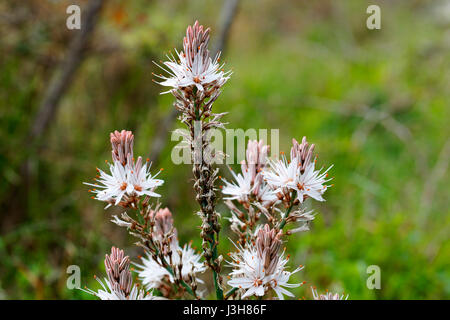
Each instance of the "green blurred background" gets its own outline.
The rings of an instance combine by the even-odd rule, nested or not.
[[[293,280],[309,282],[295,291],[296,297],[311,298],[309,285],[350,294],[350,299],[450,299],[450,260],[448,192],[448,164],[450,157],[449,105],[450,97],[450,1],[336,1],[240,0],[230,31],[223,59],[234,72],[214,108],[219,112],[230,112],[224,119],[228,128],[280,129],[280,150],[289,151],[292,136],[300,140],[304,135],[317,146],[320,165],[333,165],[334,187],[326,193],[327,202],[310,204],[318,213],[310,231],[292,236],[287,244],[292,266],[302,264],[306,266]],[[152,72],[159,72],[150,61],[164,59],[164,53],[173,48],[180,49],[186,26],[197,20],[212,28],[212,45],[217,40],[223,8],[223,1],[204,0],[186,1],[162,0],[106,1],[85,57],[42,135],[30,138],[29,134],[49,84],[68,52],[68,46],[78,31],[70,31],[65,27],[67,5],[75,3],[84,7],[88,1],[7,0],[0,3],[0,299],[92,299],[88,294],[66,288],[66,267],[73,264],[81,267],[82,287],[99,288],[92,275],[104,275],[103,257],[112,245],[121,247],[134,259],[141,253],[124,230],[109,222],[110,216],[119,212],[114,208],[103,210],[104,204],[93,200],[82,182],[90,180],[110,156],[109,133],[116,129],[134,130],[135,136],[135,153],[149,157],[157,136],[165,143],[154,168],[163,167],[162,203],[174,213],[181,241],[193,241],[200,248],[197,209],[191,185],[190,165],[173,165],[170,155],[175,144],[163,133],[183,126],[170,120],[173,98],[169,95],[160,96],[161,87],[152,82]],[[381,30],[367,30],[368,4],[380,4],[382,20]],[[377,264],[381,269],[381,290],[368,290],[366,267]],[[224,254],[229,250],[228,238],[234,235],[223,231],[219,250]],[[224,218],[230,214],[221,203],[218,208]],[[221,175],[228,176],[227,168],[221,166]],[[222,219],[225,231],[229,221]]]

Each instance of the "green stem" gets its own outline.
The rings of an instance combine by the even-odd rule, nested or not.
[[[287,217],[288,218],[291,211],[294,206],[295,196],[296,196],[296,192],[294,190],[294,193],[292,195],[290,205],[287,210],[283,216],[282,220],[279,226],[278,227],[279,231],[280,229],[281,231],[286,224]],[[225,299],[226,300],[238,290],[238,289],[239,288],[235,287],[231,289],[225,294],[224,300]],[[259,298],[262,299],[262,297]]]
[[[217,233],[213,231],[212,232],[209,236],[208,242],[210,243],[210,248],[212,252],[211,263],[215,266],[217,258],[218,258],[217,243],[216,244],[215,234],[217,234],[217,239],[218,237],[218,231]],[[213,273],[213,280],[216,293],[216,296],[218,300],[223,300],[223,291],[220,287],[218,283],[218,275],[215,269],[216,268],[211,268]],[[200,107],[198,102],[194,99],[195,116],[195,120],[197,121],[201,121],[200,111]],[[201,204],[202,208],[202,211],[206,212],[205,208],[207,204],[202,202]],[[193,91],[195,97],[197,90],[195,87]]]
[[[200,298],[196,296],[191,288],[184,280],[180,279],[179,278],[180,283],[186,290],[189,294],[191,294],[194,298],[198,299]],[[175,279],[175,276],[173,270],[170,266],[167,266],[166,269]]]
[[[185,288],[188,293],[192,295],[195,299],[200,299],[193,291],[189,285],[183,280],[182,279],[178,279],[181,285]],[[160,257],[162,263],[165,268],[175,280],[176,277],[175,274],[173,270],[162,255]],[[157,248],[156,247],[154,248],[156,255],[160,256],[159,255],[159,252]]]
[[[225,295],[224,299],[226,300],[238,290],[238,289],[239,288],[235,287],[231,289],[225,294]]]
[[[213,275],[214,285],[216,292],[216,296],[218,300],[224,300],[223,291],[220,287],[217,280],[218,276],[217,272],[213,269]],[[218,257],[218,255],[217,248],[215,238],[213,233],[210,238],[211,239],[210,243],[210,247],[212,251],[212,257],[213,265]]]
[[[294,206],[294,201],[295,195],[294,193],[289,207],[283,216],[282,220],[278,228],[280,229],[278,230],[282,230],[286,223],[286,219],[288,218],[291,211]],[[224,299],[226,300],[238,290],[238,289],[239,288],[235,287],[231,289],[225,294],[225,295]],[[261,296],[260,298],[262,298]]]
[[[196,299],[199,299],[192,289],[191,288],[183,279],[177,279],[179,280],[181,285],[186,289],[186,291]],[[170,274],[171,276],[175,278],[175,273],[172,268],[167,262],[165,258],[164,260],[164,257],[161,257],[162,263],[167,266],[166,269]]]
[[[279,226],[278,225],[278,229],[282,230],[286,224],[286,221],[290,214],[292,209],[294,206],[295,197],[297,196],[297,191],[293,191],[291,197],[291,202],[289,206],[289,207],[284,214],[283,219],[281,219],[281,222]]]
[[[282,230],[286,223],[286,219],[287,219],[294,205],[292,200],[291,203],[289,207],[285,213],[280,224],[278,228],[280,229],[278,230]]]

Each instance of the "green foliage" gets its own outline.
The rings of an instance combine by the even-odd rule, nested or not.
[[[286,249],[291,255],[291,267],[302,263],[306,268],[294,276],[297,281],[307,280],[307,285],[294,291],[297,297],[311,298],[309,286],[314,284],[318,289],[349,293],[351,299],[450,299],[449,243],[448,172],[430,182],[444,144],[450,137],[448,126],[449,76],[449,25],[443,24],[433,16],[433,1],[382,3],[382,30],[370,32],[365,26],[367,2],[363,1],[275,1],[263,0],[258,2],[244,1],[233,25],[224,60],[234,72],[215,108],[219,112],[230,112],[224,118],[228,128],[280,129],[280,149],[288,152],[292,136],[300,140],[305,135],[319,153],[318,165],[333,165],[334,187],[327,191],[325,203],[309,203],[318,213],[308,232],[291,236]],[[104,205],[91,199],[82,181],[88,181],[110,156],[109,133],[116,129],[134,130],[137,154],[148,155],[154,137],[172,106],[173,97],[158,95],[162,89],[153,83],[151,72],[160,72],[150,61],[164,59],[163,53],[174,47],[180,49],[184,27],[196,19],[212,28],[212,42],[217,36],[219,6],[211,1],[191,1],[192,5],[174,1],[111,1],[105,9],[90,51],[69,91],[64,97],[37,153],[25,147],[29,130],[51,76],[57,69],[73,34],[65,29],[65,4],[42,5],[36,0],[22,6],[31,19],[0,27],[0,201],[2,212],[0,243],[0,298],[35,299],[90,299],[88,294],[66,288],[67,265],[80,265],[83,286],[98,287],[91,275],[104,276],[103,257],[113,244],[121,247],[134,259],[142,253],[124,231],[109,222],[110,216],[121,212],[113,208],[103,211]],[[193,239],[200,249],[197,209],[191,184],[190,165],[173,165],[170,155],[177,141],[170,141],[170,133],[156,168],[163,167],[162,203],[172,210],[182,243]],[[381,269],[381,290],[369,290],[366,286],[368,265],[378,265]],[[218,206],[224,226],[219,248],[224,257],[230,247],[226,230],[228,212],[222,204]],[[6,1],[0,8],[17,15],[18,9],[13,1]],[[22,164],[28,158],[29,180],[22,180]],[[375,118],[381,113],[387,113],[389,117]],[[222,166],[222,175],[227,176],[227,168]],[[182,126],[177,122],[169,131]]]

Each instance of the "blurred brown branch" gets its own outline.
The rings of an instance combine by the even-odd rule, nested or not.
[[[221,12],[220,25],[219,36],[213,51],[216,55],[219,51],[223,52],[225,49],[232,23],[236,15],[238,7],[239,0],[225,0]]]
[[[20,166],[21,180],[21,184],[12,187],[10,190],[11,195],[7,210],[16,214],[10,216],[6,223],[2,224],[2,229],[7,230],[16,223],[22,220],[25,215],[27,206],[27,201],[31,180],[30,174],[33,156],[38,152],[40,143],[43,136],[50,126],[52,119],[54,118],[61,100],[73,81],[76,72],[84,59],[86,50],[90,37],[93,32],[98,20],[104,0],[90,0],[86,8],[82,13],[81,29],[76,34],[68,47],[66,57],[61,63],[59,71],[55,72],[45,92],[43,99],[28,135],[25,144],[28,148],[28,153]]]
[[[150,160],[152,164],[156,164],[159,160],[162,151],[167,143],[169,132],[168,128],[171,128],[173,123],[177,117],[178,113],[177,108],[172,108],[167,116],[161,121],[151,147]]]
[[[93,32],[98,20],[99,14],[104,1],[102,0],[90,0],[85,10],[82,15],[82,19],[81,28],[73,39],[68,48],[66,57],[61,64],[60,71],[54,74],[46,91],[37,115],[33,123],[29,136],[28,143],[33,144],[43,135],[54,117],[61,99],[71,84],[77,71],[83,60],[90,37]]]

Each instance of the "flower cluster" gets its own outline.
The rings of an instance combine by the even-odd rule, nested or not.
[[[282,159],[269,161],[271,169],[263,172],[264,178],[267,182],[278,195],[282,199],[289,201],[294,193],[297,200],[302,203],[309,197],[319,201],[324,201],[322,196],[329,186],[325,184],[329,181],[327,172],[331,169],[331,166],[323,172],[315,169],[315,160],[313,157],[314,144],[308,148],[308,144],[304,136],[301,145],[294,139],[289,162],[283,153]]]
[[[220,157],[221,153],[215,153],[210,144],[210,130],[225,127],[220,121],[223,114],[212,113],[212,106],[221,93],[221,89],[230,77],[231,72],[225,72],[219,62],[220,52],[212,59],[208,49],[210,28],[206,29],[196,21],[193,26],[188,26],[183,43],[183,52],[176,52],[176,56],[168,56],[169,61],[164,62],[162,68],[167,75],[159,75],[161,85],[171,87],[169,91],[176,98],[175,107],[181,112],[180,119],[188,128],[189,134],[184,136],[186,142],[190,149],[193,163],[194,188],[197,195],[196,199],[201,209],[197,213],[202,220],[202,229],[201,233],[203,254],[209,267],[213,270],[215,287],[218,296],[222,298],[223,294],[220,284],[222,280],[220,276],[220,259],[217,252],[217,244],[220,229],[219,216],[215,209],[216,203],[215,185],[218,170],[214,169],[211,164],[215,158]],[[209,151],[205,157],[207,149]]]
[[[318,294],[316,289],[315,287],[311,287],[312,293],[314,300],[347,300],[348,298],[348,294],[346,297],[345,294],[339,295],[338,293],[334,294],[330,292],[327,290],[325,294]]]
[[[195,88],[207,95],[211,93],[211,87],[221,87],[229,78],[230,72],[223,72],[223,65],[219,64],[220,52],[212,59],[208,49],[210,28],[206,29],[196,21],[193,26],[189,26],[186,32],[186,36],[183,40],[183,47],[184,51],[176,52],[176,58],[172,55],[166,57],[170,60],[162,64],[166,67],[157,65],[169,75],[167,76],[162,75],[157,75],[162,81],[158,83],[176,90],[185,90],[189,91]]]
[[[121,132],[116,131],[110,134],[110,138],[112,149],[112,155],[113,163],[109,165],[109,174],[97,168],[98,176],[95,178],[96,184],[86,183],[84,184],[96,187],[90,191],[95,194],[95,199],[109,203],[109,205],[118,205],[126,207],[135,205],[137,199],[142,196],[155,197],[161,196],[153,191],[165,182],[160,179],[155,179],[158,174],[152,175],[150,172],[151,165],[147,162],[143,163],[142,157],[138,157],[136,162],[133,154],[133,145],[134,137],[131,131],[122,130]]]
[[[156,175],[151,176],[149,163],[143,163],[141,156],[135,161],[133,154],[133,147],[134,137],[131,131],[122,130],[111,133],[110,138],[112,149],[111,175],[99,170],[99,175],[96,179],[97,184],[88,184],[97,188],[90,190],[96,194],[95,199],[107,202],[108,204],[130,209],[136,211],[136,218],[133,218],[125,212],[119,217],[115,215],[111,221],[119,226],[127,228],[131,234],[139,239],[138,245],[144,248],[146,253],[142,265],[136,264],[139,268],[138,275],[148,290],[157,289],[167,298],[173,297],[177,294],[182,294],[186,291],[196,297],[197,281],[196,274],[203,272],[206,268],[200,260],[200,256],[188,245],[180,246],[177,237],[177,232],[173,224],[172,214],[168,208],[160,209],[158,203],[154,210],[150,204],[151,197],[160,197],[153,191],[159,186],[163,184],[163,180],[154,178]],[[123,251],[113,248],[111,255],[106,257],[105,264],[108,277],[104,283],[99,280],[103,289],[95,294],[102,299],[107,299],[116,297],[130,299],[142,299],[141,291],[131,288],[131,272],[128,267],[130,262],[128,257],[124,257]],[[178,290],[175,286],[183,284],[183,290]],[[119,265],[120,276],[116,270]]]
[[[271,229],[267,224],[258,230],[255,245],[251,243],[244,248],[241,245],[237,246],[238,251],[229,254],[233,261],[229,264],[233,267],[228,284],[233,287],[241,289],[245,292],[241,298],[245,298],[253,295],[260,296],[264,296],[271,287],[280,299],[284,299],[284,295],[294,297],[292,293],[284,288],[292,288],[300,286],[304,283],[292,284],[288,283],[290,276],[303,269],[303,265],[291,272],[286,270],[286,266],[288,259],[283,256],[284,252],[280,253],[281,241],[282,232]]]
[[[303,207],[304,201],[308,198],[320,201],[324,201],[322,196],[329,186],[325,183],[329,181],[327,172],[331,167],[324,171],[315,169],[314,144],[310,145],[304,136],[300,144],[294,138],[289,161],[283,153],[280,159],[271,160],[268,156],[269,146],[264,145],[262,141],[249,141],[245,160],[241,164],[241,173],[235,173],[231,170],[234,181],[230,182],[225,179],[222,191],[226,199],[225,203],[231,211],[231,230],[239,236],[238,251],[230,255],[233,260],[230,264],[233,268],[229,285],[246,290],[242,297],[254,295],[265,295],[268,288],[273,288],[280,300],[283,294],[290,295],[284,287],[293,287],[298,285],[287,283],[291,274],[283,269],[288,260],[277,255],[282,236],[309,230],[309,222],[314,219],[314,214]],[[263,255],[262,242],[268,246],[272,244],[272,255]],[[266,217],[267,224],[263,227],[259,224],[262,216]],[[285,225],[297,223],[293,228],[287,229]]]
[[[110,255],[106,254],[105,261],[104,260],[107,276],[103,281],[95,277],[95,278],[100,284],[102,288],[96,292],[90,288],[83,290],[103,300],[152,300],[156,298],[149,292],[145,294],[144,290],[138,288],[138,285],[133,283],[132,275],[130,269],[130,261],[129,257],[124,255],[124,251],[114,247],[112,247]]]
[[[329,186],[325,184],[330,180],[327,173],[331,167],[324,171],[315,169],[314,146],[309,144],[304,136],[300,145],[294,138],[289,161],[283,152],[281,158],[273,160],[268,158],[269,146],[264,145],[262,141],[249,141],[245,160],[241,163],[241,173],[235,173],[231,170],[234,181],[230,182],[223,178],[224,185],[222,189],[227,205],[231,212],[231,229],[239,235],[241,242],[254,237],[253,231],[262,213],[266,217],[268,222],[275,227],[283,228],[286,223],[297,222],[304,223],[285,232],[289,234],[308,230],[308,222],[314,219],[314,215],[301,206],[307,198],[324,201],[322,196]],[[243,208],[238,207],[232,200],[236,200]],[[288,212],[284,212],[284,208],[289,208]]]
[[[175,283],[176,279],[164,266],[162,260],[169,261],[172,269],[180,273],[180,278],[189,282],[194,279],[196,274],[205,272],[206,268],[202,262],[200,262],[201,257],[191,248],[190,244],[186,244],[181,248],[177,238],[177,230],[174,228],[172,215],[168,208],[164,208],[152,213],[155,221],[153,236],[154,241],[158,242],[158,246],[163,254],[163,259],[159,256],[153,256],[147,252],[146,257],[142,257],[142,264],[135,264],[138,268],[138,276],[147,290],[153,289],[168,290],[166,282]],[[196,280],[200,283],[204,282],[200,280]]]
[[[276,194],[272,191],[263,178],[263,170],[266,169],[270,147],[262,142],[264,141],[249,140],[246,152],[246,159],[241,162],[241,173],[236,173],[230,168],[231,174],[235,181],[231,182],[223,178],[224,185],[222,189],[224,196],[225,203],[231,212],[231,218],[229,218],[231,225],[231,230],[238,235],[240,241],[244,246],[247,239],[252,237],[252,231],[260,218],[261,214],[260,206],[265,211],[278,201]],[[233,201],[233,199],[243,206],[241,210]]]
[[[222,192],[226,197],[223,199],[233,200],[237,200],[248,208],[252,202],[257,201],[267,205],[276,201],[277,200],[276,196],[267,186],[263,178],[262,170],[266,168],[268,153],[270,148],[268,145],[264,145],[263,141],[249,140],[246,152],[246,160],[241,161],[241,173],[236,174],[230,169],[232,175],[236,182],[234,183],[229,182],[225,179],[223,179],[225,185],[222,190]]]
[[[160,202],[152,203],[155,198],[162,198],[155,190],[165,182],[150,172],[151,164],[140,157],[135,158],[133,151],[134,137],[131,131],[122,130],[111,133],[112,161],[107,172],[97,169],[98,173],[94,183],[85,183],[92,187],[93,198],[128,211],[112,217],[112,222],[127,229],[128,233],[137,239],[136,245],[145,250],[140,262],[133,264],[137,270],[130,269],[130,259],[123,251],[113,247],[110,255],[106,255],[105,264],[107,276],[102,280],[96,279],[102,286],[98,291],[83,290],[102,299],[138,300],[159,298],[176,299],[187,297],[201,299],[203,295],[197,285],[207,288],[207,283],[197,277],[210,269],[217,299],[264,297],[282,299],[295,296],[289,289],[302,286],[305,282],[295,282],[292,276],[304,268],[302,264],[293,270],[288,266],[289,256],[282,247],[282,243],[293,233],[309,230],[309,224],[314,218],[312,211],[307,211],[304,206],[307,199],[324,201],[323,195],[329,187],[328,169],[316,169],[315,146],[308,143],[304,137],[300,144],[294,138],[289,159],[283,154],[280,160],[269,158],[270,147],[262,141],[250,140],[238,173],[231,171],[232,180],[223,179],[222,192],[225,204],[231,212],[230,228],[238,237],[235,251],[229,253],[228,265],[231,269],[226,284],[221,274],[223,258],[218,251],[220,225],[220,214],[216,210],[218,169],[213,167],[211,160],[222,155],[211,147],[211,130],[224,127],[220,120],[224,114],[212,113],[212,107],[232,72],[225,72],[219,61],[220,52],[212,59],[208,49],[210,31],[196,22],[188,27],[183,42],[183,50],[171,56],[160,67],[167,73],[159,76],[159,84],[170,88],[169,92],[175,97],[175,107],[181,114],[179,118],[189,129],[184,141],[190,150],[194,183],[195,198],[199,205],[198,215],[201,219],[202,255],[197,254],[190,244],[180,245],[172,213],[168,208],[161,208]],[[343,300],[344,296],[329,294],[320,295],[313,289],[314,300]],[[133,284],[132,271],[136,272],[141,284],[149,293],[145,294],[138,284]],[[205,158],[205,151],[210,153]]]

